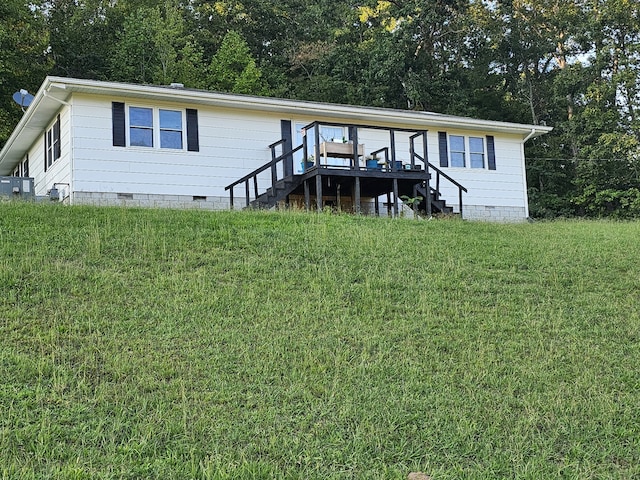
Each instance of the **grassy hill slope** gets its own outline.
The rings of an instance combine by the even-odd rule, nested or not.
[[[209,212],[66,207],[7,203],[0,205],[0,479],[100,479],[402,478],[419,469],[436,478],[630,478],[640,476],[640,223],[578,222],[500,225],[447,221],[411,221],[293,213]]]

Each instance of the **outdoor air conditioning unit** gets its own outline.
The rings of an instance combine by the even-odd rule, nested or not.
[[[0,176],[0,196],[6,197],[34,199],[34,179],[29,177]]]

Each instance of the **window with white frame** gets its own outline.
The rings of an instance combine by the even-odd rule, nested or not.
[[[60,115],[58,115],[53,125],[45,132],[44,139],[44,169],[46,172],[48,168],[52,166],[55,161],[60,158],[61,154],[60,133]]]
[[[154,107],[135,106],[131,105],[127,106],[121,102],[112,102],[112,121],[113,147],[125,147],[129,146],[181,150],[185,149],[190,152],[199,152],[198,113],[196,109],[187,108],[183,110],[173,110]]]
[[[29,175],[29,158],[28,153],[23,160],[17,164],[12,173],[13,177],[28,177]]]
[[[129,107],[129,145],[134,146],[153,147],[153,136],[154,131],[153,112],[152,108],[135,107]]]
[[[160,141],[160,148],[183,149],[183,130],[182,111],[167,110],[161,109],[159,111]]]
[[[465,137],[456,135],[450,135],[450,163],[451,167],[466,167],[466,161]]]
[[[472,168],[485,168],[485,145],[484,138],[478,137],[469,137],[470,166]]]
[[[183,112],[178,110],[158,109],[146,107],[139,107],[129,106],[129,146],[152,147],[156,145],[163,149],[175,149],[182,150],[184,143]]]
[[[446,132],[438,132],[438,136],[439,158],[441,167],[448,167],[481,169],[496,170],[496,155],[495,138],[491,135],[487,135],[483,137],[455,135],[450,135]],[[467,151],[469,161],[467,163]]]

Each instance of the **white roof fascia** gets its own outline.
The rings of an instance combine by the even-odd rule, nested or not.
[[[245,95],[159,86],[131,84],[50,77],[52,89],[65,89],[71,92],[80,92],[114,96],[143,98],[241,109],[338,118],[347,119],[355,123],[364,121],[378,125],[395,124],[415,128],[431,126],[501,132],[528,136],[534,128],[541,135],[552,130],[552,127],[485,120],[426,112],[336,104]]]

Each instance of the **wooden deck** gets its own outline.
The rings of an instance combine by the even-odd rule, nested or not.
[[[310,209],[314,206],[320,211],[324,206],[323,201],[325,197],[330,196],[335,197],[338,206],[342,203],[341,198],[349,197],[354,206],[354,213],[361,213],[363,199],[373,199],[376,205],[376,213],[379,213],[378,198],[387,195],[387,204],[392,204],[394,213],[398,214],[398,201],[392,202],[404,195],[411,197],[418,196],[417,185],[425,186],[431,175],[423,170],[406,170],[388,171],[357,169],[348,169],[321,165],[312,168],[300,175],[301,184],[289,195],[304,195],[306,208]],[[315,199],[315,205],[312,206],[311,198]]]
[[[270,145],[272,160],[226,187],[230,194],[230,205],[234,207],[234,188],[244,186],[245,206],[256,208],[271,208],[283,203],[290,204],[292,197],[302,198],[306,208],[322,210],[329,196],[333,204],[340,208],[343,199],[349,198],[354,213],[361,213],[363,201],[374,202],[376,214],[380,213],[379,199],[386,197],[386,204],[391,214],[397,216],[401,197],[422,198],[411,206],[430,217],[433,211],[449,213],[453,211],[440,196],[440,184],[443,179],[458,188],[458,207],[462,214],[462,194],[467,189],[428,161],[426,131],[410,131],[409,162],[404,165],[396,159],[396,129],[370,126],[331,124],[347,127],[349,132],[349,142],[320,142],[320,122],[312,122],[303,129],[305,133],[301,144],[293,148],[291,134],[283,126],[283,138]],[[386,165],[382,168],[374,161],[373,167],[367,168],[364,153],[364,146],[358,142],[358,129],[387,130],[389,137],[389,145],[369,153]],[[302,173],[294,173],[293,156],[301,154],[301,158],[314,160],[313,164],[308,164]],[[350,160],[348,166],[327,165],[327,158],[341,158]],[[314,147],[309,149],[308,140],[310,132],[314,132]],[[271,178],[268,186],[259,186],[265,178]],[[421,149],[417,152],[416,141]]]

